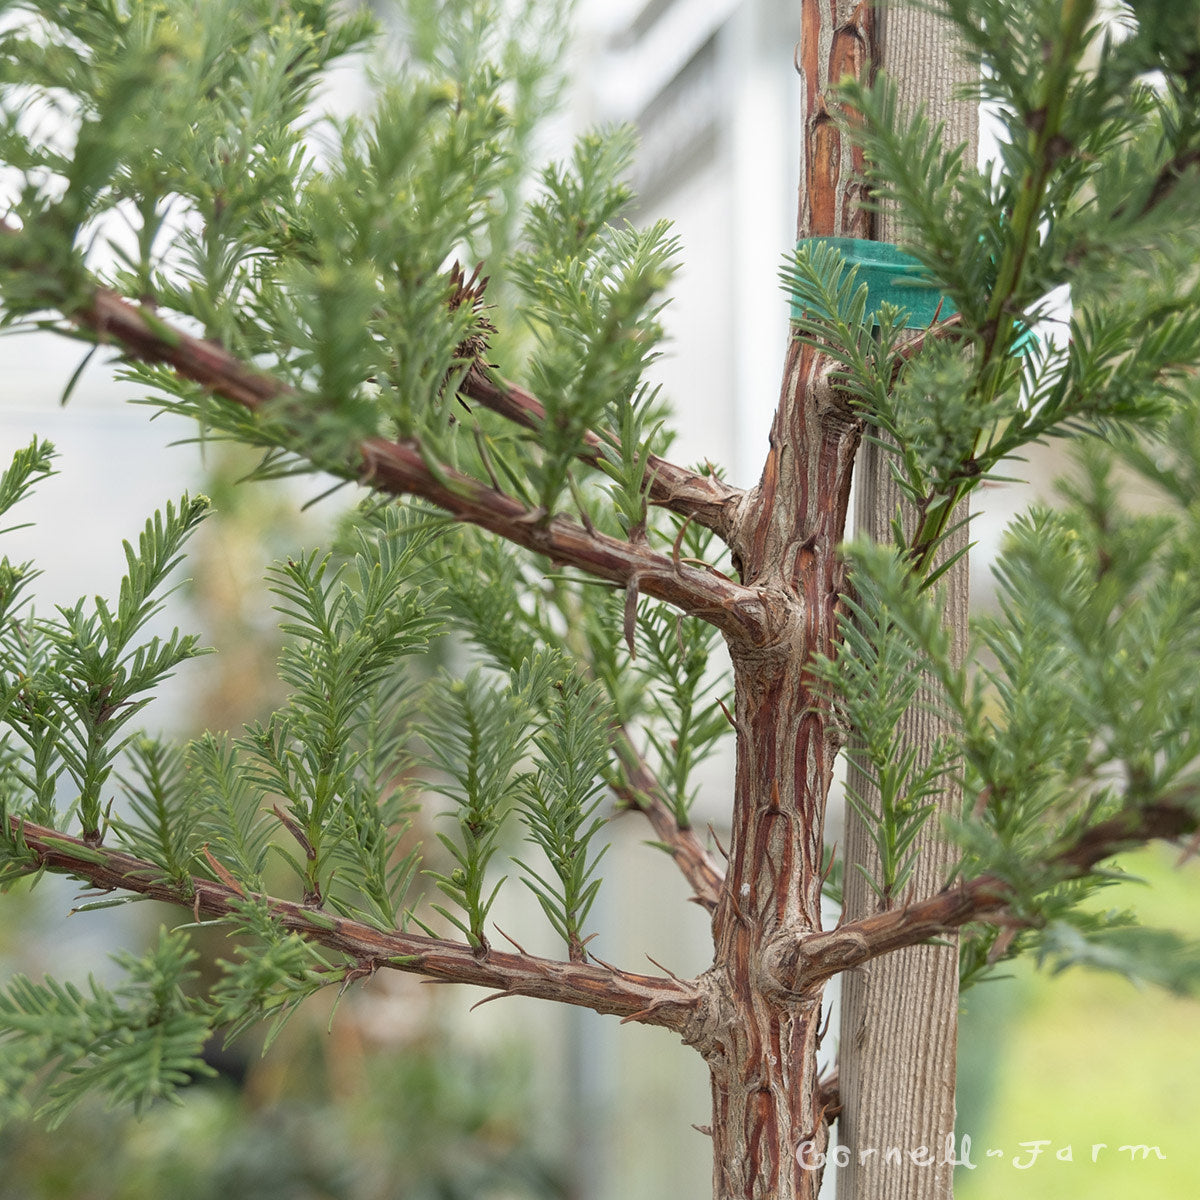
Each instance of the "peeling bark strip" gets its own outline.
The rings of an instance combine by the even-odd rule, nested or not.
[[[636,974],[597,965],[558,961],[491,950],[479,955],[469,945],[396,931],[386,931],[313,907],[270,897],[264,898],[280,927],[353,959],[359,973],[386,968],[422,975],[438,981],[471,984],[495,990],[496,995],[521,995],[575,1005],[634,1022],[664,1027],[685,1035],[700,1003],[703,987],[689,981]],[[45,868],[85,880],[92,888],[132,892],[218,919],[231,916],[248,897],[232,886],[192,876],[184,887],[166,881],[159,867],[125,852],[97,845],[11,816],[3,833],[19,848],[27,851],[34,869]]]
[[[816,1200],[821,1172],[803,1169],[797,1153],[803,1143],[811,1143],[813,1155],[824,1152],[829,1139],[822,1094],[812,1069],[820,1041],[820,1001],[784,1007],[751,1002],[748,988],[715,1006],[721,1031],[701,1044],[713,1077],[714,1197],[718,1200]]]
[[[870,238],[871,214],[858,206],[866,193],[861,183],[864,161],[861,151],[845,140],[828,108],[827,89],[847,75],[857,78],[876,64],[874,23],[871,3],[840,0],[801,0],[802,38],[795,63],[803,79],[804,147],[802,158],[797,237],[825,236]]]

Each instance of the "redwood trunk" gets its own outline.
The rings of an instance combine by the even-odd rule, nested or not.
[[[820,1173],[807,1167],[826,1144],[827,1124],[817,1082],[821,991],[795,998],[773,986],[769,964],[772,946],[819,929],[824,810],[843,733],[831,710],[827,690],[812,679],[808,667],[813,654],[833,651],[844,572],[836,549],[844,534],[851,475],[861,427],[843,398],[829,387],[820,355],[793,342],[763,479],[747,503],[751,521],[742,529],[737,548],[745,581],[770,590],[779,605],[781,635],[772,645],[733,649],[738,741],[733,830],[726,884],[714,918],[717,964],[710,979],[716,1000],[700,1047],[709,1063],[713,1087],[714,1193],[718,1199],[811,1200],[819,1189]]]
[[[731,639],[738,745],[730,860],[724,889],[713,920],[717,965],[709,975],[713,1000],[697,1042],[710,1067],[713,1097],[714,1196],[719,1200],[816,1200],[822,1172],[810,1168],[827,1144],[828,1122],[816,1075],[821,1026],[821,988],[797,997],[774,986],[770,967],[772,947],[820,929],[824,814],[837,754],[844,738],[826,691],[809,672],[813,656],[834,651],[844,567],[836,550],[845,535],[851,476],[862,424],[828,382],[826,360],[795,341],[788,347],[780,398],[761,481],[747,497],[732,543],[743,582],[764,589],[772,599],[780,633],[770,644],[748,647]],[[830,117],[824,97],[829,84],[848,73],[859,74],[871,61],[871,6],[839,0],[804,0],[799,66],[803,79],[805,149],[799,205],[799,235],[869,236],[869,218],[857,207],[860,163]]]

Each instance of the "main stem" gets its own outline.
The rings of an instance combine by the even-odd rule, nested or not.
[[[795,341],[789,348],[783,390],[763,479],[752,494],[737,549],[744,578],[755,581],[788,615],[780,641],[757,649],[733,646],[738,743],[733,829],[726,882],[714,918],[717,964],[710,979],[715,995],[711,1025],[700,1045],[710,1065],[713,1095],[714,1184],[717,1200],[755,1197],[764,1200],[813,1200],[819,1187],[820,1173],[805,1168],[797,1152],[804,1143],[823,1150],[828,1130],[817,1081],[821,993],[787,997],[774,982],[770,959],[775,945],[820,929],[824,809],[842,736],[826,691],[809,673],[813,654],[833,652],[844,571],[836,549],[844,534],[851,475],[861,425],[829,383],[823,358]]]
[[[780,397],[760,483],[745,498],[731,542],[744,585],[753,585],[775,606],[779,638],[757,647],[729,638],[734,674],[738,749],[729,868],[713,922],[716,956],[709,980],[713,1000],[698,1044],[710,1067],[713,1102],[714,1196],[719,1200],[816,1200],[821,1172],[805,1168],[827,1142],[828,1122],[816,1073],[821,1034],[821,989],[798,996],[782,992],[772,972],[772,953],[779,945],[820,929],[824,814],[842,734],[827,692],[811,674],[813,656],[835,652],[844,568],[837,549],[845,535],[850,482],[862,424],[829,381],[827,359],[793,339],[788,348]],[[871,5],[840,0],[804,0],[802,40],[797,64],[802,74],[805,142],[799,205],[799,235],[869,236],[869,220],[857,204],[862,165],[826,109],[827,87],[846,74],[860,74],[871,61]]]

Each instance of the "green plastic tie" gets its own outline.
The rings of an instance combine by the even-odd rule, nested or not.
[[[915,329],[928,328],[934,321],[947,319],[958,311],[953,302],[937,290],[935,284],[928,279],[921,261],[892,244],[865,239],[828,237],[800,239],[796,249],[823,244],[833,248],[843,257],[847,268],[856,268],[856,285],[867,284],[866,321],[878,325],[877,312],[885,302],[907,313],[907,327]],[[1027,352],[1036,341],[1036,334],[1025,328],[1012,349],[1018,354]],[[802,308],[793,295],[792,314],[798,318]]]

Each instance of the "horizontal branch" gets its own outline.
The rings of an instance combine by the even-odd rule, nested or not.
[[[832,976],[900,948],[924,943],[974,921],[1019,917],[1013,910],[1020,898],[1012,885],[994,874],[985,874],[970,880],[954,883],[933,897],[846,923],[832,930],[789,939],[771,951],[772,973],[780,988],[798,994],[820,987]],[[1049,869],[1061,879],[1079,878],[1107,857],[1157,839],[1173,841],[1200,828],[1197,812],[1174,799],[1125,812],[1089,828],[1050,860]]]
[[[651,454],[646,462],[649,481],[648,497],[651,503],[690,518],[725,539],[730,536],[738,507],[744,496],[743,492],[714,476],[701,475]],[[537,430],[545,418],[545,409],[539,400],[527,391],[507,381],[496,381],[477,362],[469,370],[459,389],[464,396],[528,429]],[[598,435],[589,431],[584,439],[588,449],[583,460],[594,463],[598,460],[604,440]]]
[[[1200,148],[1194,147],[1181,148],[1160,170],[1153,186],[1138,215],[1143,219],[1165,201],[1178,186],[1192,168],[1200,166]],[[1123,209],[1117,209],[1117,216],[1123,215]]]
[[[891,382],[894,387],[899,380],[904,368],[909,364],[932,342],[942,340],[951,340],[962,336],[962,315],[956,313],[927,327],[914,332],[909,337],[907,329],[905,333],[906,339],[893,351]]]
[[[477,525],[558,564],[575,567],[598,578],[665,601],[708,622],[743,644],[760,645],[769,639],[769,612],[761,594],[712,571],[682,563],[645,545],[611,537],[560,516],[549,518],[469,475],[428,463],[416,442],[370,438],[361,444],[361,482],[379,491],[421,497],[459,519]],[[212,393],[254,411],[291,391],[284,383],[247,365],[218,344],[188,335],[107,289],[100,288],[68,316],[102,341],[114,341],[130,356],[171,366],[178,374],[209,389]]]
[[[671,855],[695,893],[693,900],[711,912],[716,908],[724,881],[724,872],[698,838],[693,828],[681,827],[674,812],[663,796],[662,786],[622,729],[616,734],[616,750],[622,766],[622,778],[612,785],[614,793],[625,805],[642,813],[647,817],[660,843]]]
[[[390,968],[438,981],[468,984],[496,990],[499,994],[527,996],[579,1006],[627,1020],[682,1031],[701,1002],[700,986],[673,978],[639,975],[591,964],[558,961],[490,949],[481,955],[465,944],[397,931],[385,931],[329,912],[282,899],[264,897],[279,926],[352,959],[356,966],[370,970]],[[184,908],[199,916],[232,917],[246,896],[226,884],[191,876],[186,886],[172,885],[153,864],[125,852],[100,846],[10,815],[7,834],[19,847],[23,841],[33,865],[83,880],[94,888],[131,892]]]
[[[559,516],[548,518],[525,507],[520,501],[465,474],[446,468],[430,469],[415,443],[372,438],[362,443],[362,482],[375,490],[420,496],[460,519],[490,531],[511,542],[549,558],[554,564],[573,566],[598,579],[610,581],[669,603],[689,614],[704,619],[729,636],[745,644],[761,644],[769,638],[769,613],[763,594],[715,572],[695,567],[654,551],[644,542],[623,541]]]

